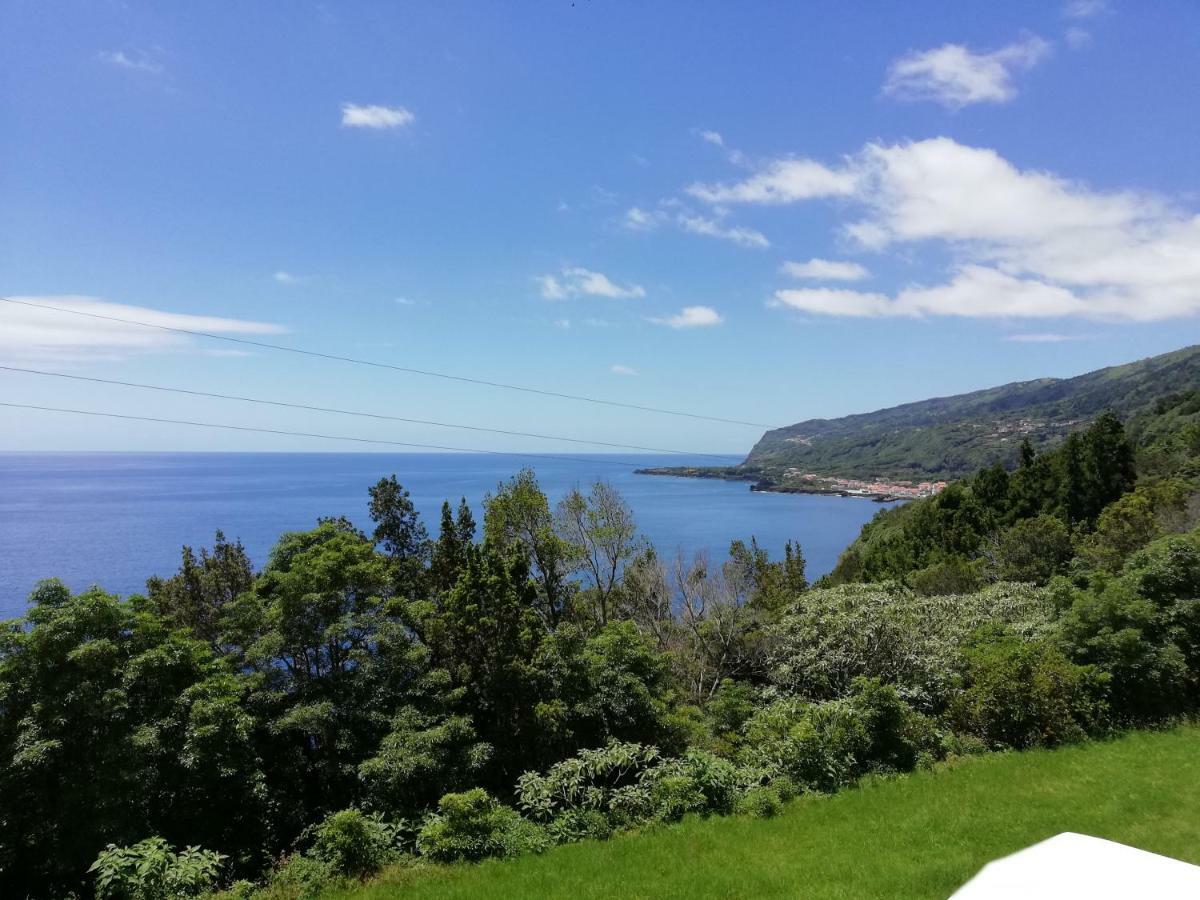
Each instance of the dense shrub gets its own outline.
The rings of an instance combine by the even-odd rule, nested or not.
[[[860,774],[870,748],[870,735],[862,718],[848,700],[835,700],[815,703],[789,698],[771,703],[757,712],[745,725],[745,741],[738,760],[764,782],[783,776],[807,790],[831,791],[847,783]]]
[[[1109,674],[1112,710],[1119,720],[1129,722],[1153,720],[1197,708],[1200,680],[1200,538],[1195,533],[1161,538],[1131,557],[1118,577],[1072,594],[1070,607],[1063,619],[1063,633],[1067,648],[1078,662],[1093,664]]]
[[[1069,530],[1059,518],[1048,514],[1044,514],[1019,521],[1000,534],[995,551],[995,571],[998,578],[1005,581],[1026,582],[1044,585],[1055,575],[1063,571],[1071,557],[1073,549]]]
[[[98,900],[168,900],[196,896],[209,890],[215,886],[224,858],[221,854],[195,847],[189,847],[177,852],[162,837],[152,837],[128,847],[118,847],[111,844],[101,852],[89,870],[95,874],[95,889]]]
[[[630,743],[612,742],[605,747],[580,751],[574,756],[553,765],[545,774],[526,772],[517,780],[519,806],[536,821],[548,822],[563,814],[583,810],[598,811],[617,827],[644,814],[649,805],[648,786],[644,777],[661,763],[662,758],[657,748]]]
[[[961,647],[973,630],[987,623],[1002,623],[1023,636],[1036,637],[1053,631],[1056,611],[1048,593],[1026,585],[999,584],[972,594],[923,598],[897,586],[847,585],[811,591],[795,604],[772,630],[772,679],[782,690],[799,697],[816,700],[847,696],[860,675],[895,685],[902,698],[920,710],[941,710],[954,690],[952,673],[957,667]]]
[[[327,864],[335,873],[360,877],[375,873],[399,854],[398,844],[402,826],[385,822],[378,814],[368,815],[357,809],[351,808],[330,814],[316,829],[310,855]]]
[[[1106,710],[1105,693],[1108,678],[1091,667],[1073,664],[1054,643],[1046,640],[1029,641],[994,627],[981,630],[966,651],[962,690],[951,702],[949,717],[959,731],[977,736],[991,748],[1021,749],[1034,746],[1050,746],[1076,740],[1103,725]]]
[[[982,565],[977,561],[970,561],[958,556],[952,556],[915,571],[906,576],[905,581],[918,596],[940,596],[970,593],[979,589],[983,586],[985,579]]]
[[[758,818],[772,818],[780,813],[784,807],[778,789],[771,785],[759,785],[751,788],[738,799],[735,810],[738,814]]]
[[[262,890],[251,895],[256,900],[315,900],[331,889],[345,882],[328,863],[309,855],[296,854],[286,858],[271,875],[268,885]]]
[[[541,851],[549,844],[544,829],[520,816],[515,810],[498,802],[483,790],[477,788],[461,793],[452,793],[441,797],[437,812],[429,816],[417,835],[417,846],[422,854],[434,860],[446,862],[461,860],[474,861],[489,857],[506,857]]]

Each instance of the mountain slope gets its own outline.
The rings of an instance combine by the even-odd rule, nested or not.
[[[1028,437],[1037,448],[1051,445],[1107,409],[1125,419],[1149,407],[1157,398],[1179,391],[1200,388],[1200,345],[1070,378],[1021,382],[950,397],[936,398],[872,412],[833,419],[814,419],[767,432],[731,474],[761,478],[770,483],[783,486],[806,473],[830,476],[924,480],[943,480],[963,476],[997,460],[1014,465],[1022,439]]]

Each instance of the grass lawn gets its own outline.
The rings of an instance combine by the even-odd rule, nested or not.
[[[1158,733],[1136,732],[1113,741],[1047,751],[992,755],[965,760],[937,770],[870,784],[830,797],[808,797],[792,802],[777,819],[716,818],[690,821],[644,833],[561,847],[540,856],[466,866],[391,870],[374,883],[340,897],[364,900],[391,898],[681,898],[945,898],[988,861],[1065,830],[1103,837],[1200,864],[1200,727],[1189,726]]]

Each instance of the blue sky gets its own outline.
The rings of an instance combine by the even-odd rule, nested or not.
[[[1192,2],[847,4],[542,2],[521,4],[1,2],[0,290],[7,296],[498,381],[771,424],[855,412],[1022,379],[1070,375],[1200,342],[1200,115],[1200,6]],[[760,430],[577,403],[302,358],[0,303],[0,362],[7,365],[534,432],[706,451],[744,452]],[[0,399],[24,403],[503,450],[579,451],[569,445],[165,395],[0,372]],[[354,449],[321,441],[0,409],[0,449]]]

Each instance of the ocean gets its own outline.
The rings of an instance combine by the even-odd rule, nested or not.
[[[864,499],[750,492],[746,483],[636,475],[632,467],[713,463],[679,456],[646,455],[528,458],[472,454],[206,453],[7,453],[0,453],[0,619],[21,615],[29,592],[39,578],[58,577],[76,591],[95,583],[121,596],[143,591],[147,576],[170,574],[177,570],[181,545],[209,546],[217,528],[244,543],[255,565],[261,565],[281,532],[313,527],[318,517],[344,515],[369,532],[367,488],[380,478],[394,473],[410,493],[432,536],[436,536],[442,500],[466,497],[482,523],[482,497],[525,465],[532,465],[552,504],[572,487],[605,478],[621,492],[633,510],[642,533],[664,554],[707,552],[712,559],[724,559],[731,539],[754,537],[778,559],[787,539],[801,543],[812,578],[831,570],[840,552],[882,505]]]

